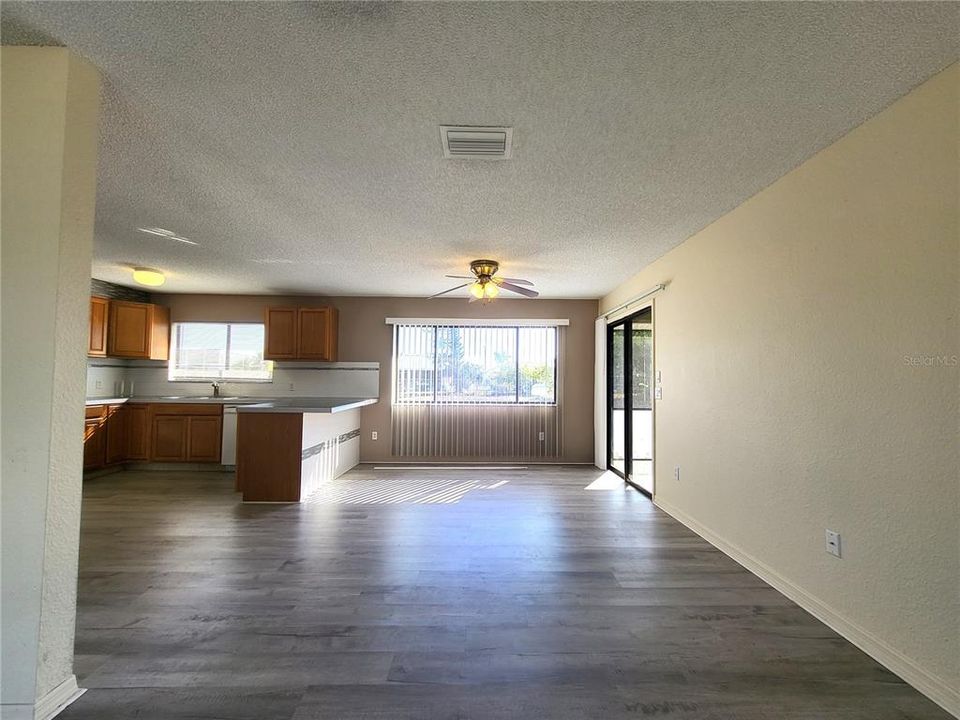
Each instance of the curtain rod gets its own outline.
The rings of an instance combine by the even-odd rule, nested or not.
[[[533,319],[525,318],[521,319],[463,318],[409,318],[385,317],[386,324],[399,325],[429,325],[452,326],[482,326],[505,327],[522,327],[565,326],[569,325],[569,319]]]
[[[598,320],[607,318],[650,296],[665,289],[665,284],[659,284],[641,294],[636,296],[625,302],[601,314],[597,318]]]

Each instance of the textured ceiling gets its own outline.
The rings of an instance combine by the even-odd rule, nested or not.
[[[598,297],[957,58],[960,33],[960,3],[579,3],[319,4],[313,3],[3,2],[4,44],[65,44],[102,69],[104,82],[94,276],[130,285],[129,265],[152,265],[169,273],[165,291],[417,295],[445,289],[444,273],[461,273],[475,256],[501,259],[504,274],[531,278],[547,297]],[[515,159],[498,163],[442,160],[439,124],[513,125]],[[145,225],[166,228],[199,244],[191,245],[136,231]]]

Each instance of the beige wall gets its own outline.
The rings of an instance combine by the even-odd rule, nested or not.
[[[604,310],[657,283],[669,283],[655,303],[657,369],[662,372],[663,395],[656,416],[656,502],[785,591],[954,713],[960,712],[960,529],[958,441],[960,302],[960,238],[958,234],[958,68],[955,64],[651,265],[600,301]],[[843,560],[824,553],[824,529],[842,532]],[[672,479],[674,466],[681,466],[681,481]]]
[[[361,458],[365,463],[390,460],[390,409],[392,341],[392,328],[384,323],[386,317],[501,318],[568,318],[571,325],[565,329],[565,352],[562,365],[564,387],[563,406],[563,462],[593,462],[593,334],[598,302],[591,300],[514,300],[501,298],[488,304],[468,302],[463,298],[435,299],[380,297],[301,297],[156,294],[153,300],[171,307],[171,321],[262,321],[264,308],[269,305],[334,305],[340,312],[339,357],[340,361],[376,361],[380,363],[380,403],[363,409],[361,429]],[[373,430],[379,433],[379,441],[370,440]]]
[[[45,717],[57,704],[69,701],[76,691],[73,662],[82,469],[82,455],[89,284],[93,237],[99,80],[96,70],[64,48],[8,47],[2,48],[2,178],[2,503],[2,680],[2,717]]]

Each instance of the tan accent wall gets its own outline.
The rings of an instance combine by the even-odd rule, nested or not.
[[[361,460],[367,463],[391,460],[390,394],[391,390],[392,328],[384,323],[387,317],[497,318],[567,318],[571,325],[565,329],[565,353],[562,363],[563,389],[563,462],[589,463],[593,462],[593,399],[594,321],[597,311],[597,300],[516,300],[500,298],[488,304],[468,302],[462,298],[359,297],[190,295],[155,294],[154,301],[171,307],[171,321],[262,322],[264,308],[269,305],[334,306],[340,311],[339,361],[375,361],[380,363],[380,403],[362,409],[361,436]],[[378,431],[379,440],[371,440],[371,431]]]
[[[662,375],[663,398],[656,407],[656,502],[775,584],[930,696],[960,714],[960,366],[960,230],[958,226],[958,125],[960,70],[956,64],[931,79],[651,265],[601,300],[607,309],[660,282],[668,285],[655,301],[656,364]],[[828,528],[842,533],[843,559],[826,554],[824,532]]]

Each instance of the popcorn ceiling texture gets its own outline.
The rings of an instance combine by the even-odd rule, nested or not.
[[[500,258],[506,275],[530,277],[547,297],[599,297],[956,59],[960,5],[953,3],[386,3],[4,3],[3,43],[64,43],[102,68],[104,88],[94,271],[99,278],[130,285],[129,265],[142,264],[167,271],[166,292],[231,292],[422,295],[447,287],[443,273],[462,273],[471,257]],[[514,126],[514,160],[503,162],[443,161],[437,126],[448,123]],[[137,231],[142,226],[161,226],[201,243],[194,247]]]

